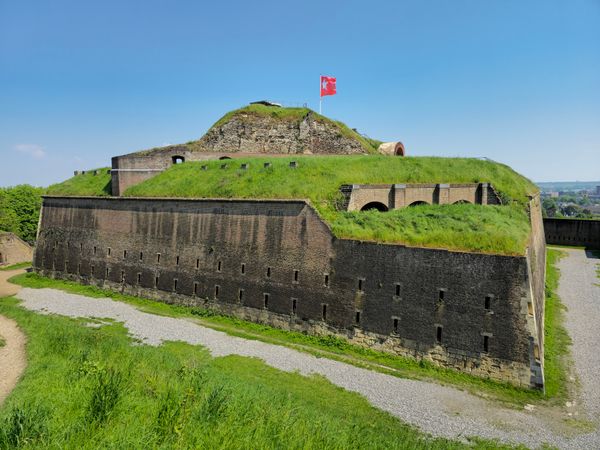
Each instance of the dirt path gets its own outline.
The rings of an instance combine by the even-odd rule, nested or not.
[[[26,338],[25,336],[14,321],[3,316],[0,316],[0,336],[5,343],[0,349],[0,406],[18,382],[26,366],[26,352],[25,348]],[[26,272],[22,269],[7,271],[0,271],[0,298],[8,296],[15,295],[22,288],[7,281],[12,276]]]

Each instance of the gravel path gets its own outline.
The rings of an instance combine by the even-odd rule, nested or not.
[[[568,439],[554,430],[557,422],[545,416],[543,410],[521,411],[506,408],[454,388],[421,381],[403,379],[371,371],[324,358],[319,358],[281,346],[236,337],[201,326],[189,320],[164,317],[142,312],[127,304],[107,299],[95,299],[51,289],[24,289],[17,294],[26,308],[46,314],[52,313],[72,317],[109,318],[124,323],[132,336],[150,345],[159,345],[164,341],[182,341],[206,347],[214,357],[232,354],[262,359],[267,364],[283,371],[298,371],[303,374],[320,374],[338,386],[361,394],[377,407],[433,435],[454,438],[477,436],[521,443],[533,447],[546,443],[562,448],[600,448],[600,435],[598,431]],[[580,321],[600,322],[600,288],[593,286],[590,276],[595,276],[594,263],[586,260],[582,252],[573,251],[561,263],[562,276],[566,281],[561,282],[561,293],[568,304],[581,300],[590,304],[588,309],[581,311],[575,305],[569,312],[569,326],[588,326]],[[592,416],[598,412],[598,384],[594,385],[593,369],[600,370],[598,355],[591,357],[592,347],[584,349],[589,340],[579,341],[580,338],[599,342],[595,336],[589,336],[594,328],[582,331],[583,337],[573,330],[575,358],[583,357],[581,378],[590,377],[583,387]],[[576,273],[591,272],[579,281],[571,281]],[[579,317],[583,313],[587,317]]]

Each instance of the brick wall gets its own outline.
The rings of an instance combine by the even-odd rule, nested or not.
[[[600,249],[600,220],[565,219],[543,218],[546,241],[548,244],[578,246],[583,246],[596,249]]]
[[[533,312],[528,310],[527,304],[535,301],[531,270],[538,270],[526,258],[445,251],[336,239],[310,206],[301,201],[264,201],[46,197],[35,255],[35,269],[46,275],[76,280],[168,302],[209,307],[246,319],[310,333],[335,333],[359,344],[401,355],[426,359],[440,365],[525,386],[541,386],[543,382],[531,358],[533,345],[538,342]]]

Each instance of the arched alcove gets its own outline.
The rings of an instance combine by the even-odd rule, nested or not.
[[[172,163],[175,164],[181,164],[185,162],[185,157],[178,155],[173,155],[172,158]]]
[[[409,204],[409,207],[419,206],[423,205],[427,205],[430,204],[424,201],[416,201]]]
[[[374,210],[376,210],[382,212],[386,212],[388,211],[388,207],[384,204],[380,202],[372,202],[365,204],[361,209],[361,211]]]

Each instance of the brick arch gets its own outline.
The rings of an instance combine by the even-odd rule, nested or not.
[[[424,205],[429,205],[430,203],[426,201],[422,200],[417,200],[415,201],[414,201],[408,205],[410,207]]]
[[[362,211],[373,210],[377,210],[381,212],[387,212],[389,209],[388,205],[385,204],[381,202],[374,201],[372,202],[366,203],[366,204],[362,206],[360,210]]]
[[[468,200],[464,199],[460,199],[455,201],[454,200],[453,204],[472,204],[472,202]]]

